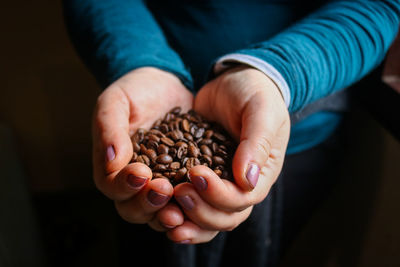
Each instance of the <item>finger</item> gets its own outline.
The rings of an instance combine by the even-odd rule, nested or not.
[[[197,225],[190,221],[186,220],[183,224],[167,232],[167,237],[171,240],[177,243],[184,244],[195,244],[208,242],[214,238],[218,233],[218,231],[205,230],[201,228]]]
[[[274,143],[278,139],[277,134],[279,130],[284,122],[283,116],[274,115],[276,112],[270,107],[270,103],[267,103],[268,98],[264,90],[254,94],[249,100],[242,112],[242,126],[239,146],[236,151],[233,160],[233,172],[236,183],[243,189],[250,191],[254,189],[259,181],[261,169],[267,165],[268,161],[271,157],[271,150],[276,147]],[[276,179],[276,175],[270,173],[264,170],[264,178],[269,179],[271,183]],[[283,149],[283,155],[285,149]],[[274,153],[280,153],[278,151]]]
[[[268,193],[272,184],[270,180],[261,178],[258,187],[252,191],[244,191],[234,183],[226,179],[222,179],[218,176],[212,170],[207,167],[198,165],[190,169],[189,174],[189,178],[200,197],[212,206],[220,210],[223,210],[231,212],[236,212],[241,211],[263,200]],[[263,172],[261,172],[261,176],[264,176]]]
[[[133,151],[129,133],[129,104],[123,92],[116,87],[105,90],[98,99],[93,119],[93,154],[94,176],[96,185],[103,188],[102,183],[108,183],[105,178],[106,176],[112,174],[107,178],[112,180],[119,171],[128,164],[132,157]]]
[[[183,209],[186,216],[188,217],[202,228],[207,230],[230,231],[235,228],[248,217],[253,207],[251,206],[244,210],[239,212],[229,212],[217,209],[205,202],[197,193],[192,184],[188,183],[184,183],[175,187],[174,197]]]
[[[136,162],[128,165],[124,168],[116,175],[112,174],[108,175],[102,183],[99,183],[98,188],[101,192],[111,199],[119,201],[127,200],[131,198],[139,192],[152,178],[152,172],[150,168],[145,164]]]
[[[155,230],[158,231],[166,231],[174,228],[184,223],[184,216],[181,210],[176,204],[169,202],[166,206],[159,210],[153,220],[149,222],[149,226]]]
[[[167,179],[155,179],[150,181],[149,181],[147,185],[138,193],[132,198],[128,200],[124,201],[115,201],[115,205],[118,212],[121,217],[125,220],[132,223],[147,223],[152,220],[156,212],[162,208],[167,204],[173,193],[173,187]]]

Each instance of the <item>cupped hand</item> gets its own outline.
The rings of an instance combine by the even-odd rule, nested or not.
[[[262,201],[266,196],[280,173],[284,159],[290,131],[290,121],[287,109],[279,90],[276,86],[266,75],[255,69],[245,66],[229,70],[208,83],[201,89],[196,97],[194,109],[207,119],[220,123],[239,143],[233,159],[232,169],[234,177],[234,182],[219,178],[212,170],[204,166],[197,166],[191,169],[189,174],[192,182],[178,185],[175,189],[174,195],[183,209],[187,218],[183,224],[168,232],[169,239],[189,243],[198,243],[210,241],[219,231],[232,230],[249,217],[254,205]]]
[[[170,73],[151,67],[145,67],[131,71],[110,85],[98,98],[93,117],[93,167],[95,184],[100,191],[115,202],[116,209],[122,218],[132,223],[147,223],[153,228],[160,231],[166,231],[170,225],[180,225],[183,221],[183,215],[175,204],[167,204],[173,193],[173,187],[167,179],[152,179],[152,173],[149,167],[141,163],[130,163],[133,153],[131,138],[132,134],[139,128],[150,128],[155,121],[163,116],[174,107],[179,106],[185,111],[191,109],[193,104],[193,96],[183,85],[177,77]],[[162,218],[158,217],[157,213],[163,209]]]

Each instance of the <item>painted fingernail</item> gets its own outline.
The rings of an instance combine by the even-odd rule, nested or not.
[[[148,178],[135,176],[131,174],[130,173],[127,177],[127,181],[128,185],[134,189],[137,189],[144,185],[147,179]]]
[[[204,178],[200,176],[190,176],[190,180],[194,186],[197,190],[202,191],[206,190],[208,186],[207,180]]]
[[[184,240],[176,242],[176,243],[181,244],[188,244],[192,241],[188,239],[186,240]]]
[[[249,184],[253,187],[251,188],[255,188],[258,181],[260,170],[260,169],[257,164],[251,163],[248,166],[247,172],[246,173],[246,177],[249,182]]]
[[[183,196],[180,196],[176,197],[176,199],[183,208],[187,210],[192,210],[194,207],[194,203],[192,199],[187,195]]]
[[[108,146],[107,149],[106,153],[107,161],[111,161],[115,159],[115,151],[113,146],[111,145],[112,146]]]
[[[169,198],[169,196],[164,194],[159,193],[153,190],[150,190],[148,193],[147,197],[150,203],[155,206],[158,206],[166,203]]]

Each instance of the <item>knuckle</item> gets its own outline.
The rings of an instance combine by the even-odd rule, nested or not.
[[[241,206],[237,207],[232,211],[236,212],[241,212],[246,209],[253,204],[251,203],[247,203],[245,205],[241,205]]]
[[[271,139],[264,135],[257,140],[256,146],[257,144],[257,149],[263,154],[268,157],[270,153],[272,146],[272,144],[270,140]]]

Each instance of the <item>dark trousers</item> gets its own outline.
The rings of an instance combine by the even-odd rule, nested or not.
[[[155,232],[145,225],[132,225],[121,221],[119,229],[121,266],[153,266],[192,267],[237,266],[264,267],[277,266],[285,250],[315,209],[328,194],[337,179],[334,171],[338,166],[341,157],[338,156],[343,147],[339,134],[335,134],[335,137],[309,150],[286,157],[283,169],[280,176],[265,200],[255,206],[249,218],[234,230],[230,232],[221,232],[210,242],[198,245],[181,245],[175,244],[168,240],[164,234]]]

